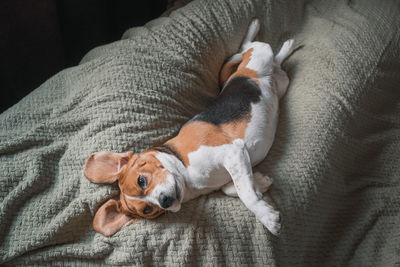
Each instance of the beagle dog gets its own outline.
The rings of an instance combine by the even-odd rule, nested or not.
[[[118,200],[111,199],[100,207],[95,216],[93,224],[95,230],[106,236],[111,236],[122,228],[142,218],[154,218],[166,211],[178,212],[182,204],[201,195],[220,189],[229,196],[238,196],[249,210],[253,212],[258,220],[273,234],[278,235],[280,228],[280,213],[262,198],[262,193],[267,191],[272,182],[269,177],[258,173],[252,174],[252,168],[265,158],[273,142],[278,120],[278,112],[279,100],[286,92],[289,82],[288,76],[281,68],[281,63],[293,52],[293,40],[286,41],[275,57],[269,44],[253,41],[260,27],[260,22],[256,19],[251,22],[240,52],[230,57],[223,66],[220,73],[220,81],[222,90],[217,98],[203,111],[195,116],[182,127],[178,135],[159,146],[151,148],[139,154],[129,153],[98,152],[91,155],[85,164],[84,173],[88,180],[97,183],[112,183],[118,180],[121,192]]]

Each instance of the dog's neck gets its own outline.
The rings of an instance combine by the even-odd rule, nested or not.
[[[175,147],[170,145],[166,143],[164,143],[164,144],[160,146],[154,147],[151,149],[158,151],[158,152],[162,152],[173,156],[177,158],[184,166],[185,164],[181,156],[177,150],[176,151]]]

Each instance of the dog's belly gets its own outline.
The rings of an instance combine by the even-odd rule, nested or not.
[[[269,94],[268,91],[263,93],[263,95],[260,101],[251,105],[251,118],[247,126],[244,139],[250,158],[253,167],[254,166],[261,162],[266,156],[273,143],[278,120],[278,98],[273,94]]]

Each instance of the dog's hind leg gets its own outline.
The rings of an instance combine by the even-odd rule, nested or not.
[[[248,49],[248,45],[254,40],[258,33],[260,28],[260,23],[259,19],[255,18],[256,19],[253,19],[249,25],[247,33],[244,39],[243,40],[241,47],[242,52],[243,52]]]
[[[225,84],[231,75],[232,73],[236,71],[237,67],[242,60],[242,56],[239,52],[238,54],[235,54],[228,58],[224,63],[220,71],[219,76],[219,83],[221,89]]]
[[[253,19],[250,24],[248,28],[248,30],[244,39],[243,40],[241,47],[241,52],[233,55],[226,60],[223,65],[220,72],[219,77],[219,84],[221,88],[223,87],[230,76],[236,69],[239,63],[241,63],[242,59],[242,53],[246,51],[251,43],[255,38],[259,31],[260,27],[260,21],[257,19]]]
[[[290,39],[286,41],[285,41],[282,46],[280,50],[276,56],[275,57],[275,62],[281,65],[284,60],[292,53],[294,49],[293,44],[294,46],[294,39]]]

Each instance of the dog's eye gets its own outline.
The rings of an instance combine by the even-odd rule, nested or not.
[[[146,188],[147,184],[146,178],[142,175],[139,175],[137,182],[139,186],[143,189]]]
[[[143,212],[143,214],[150,214],[152,212],[153,208],[151,206],[147,205],[144,209]]]

